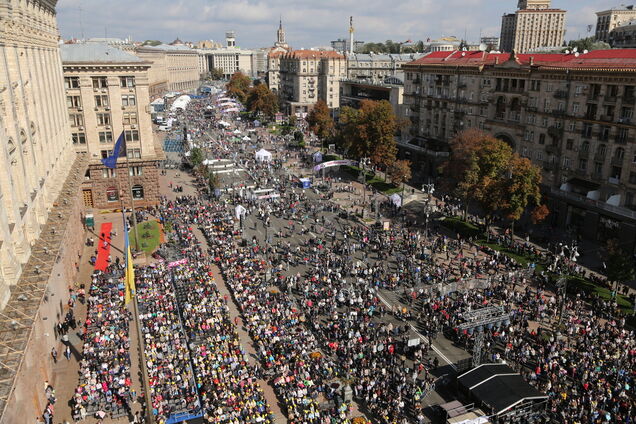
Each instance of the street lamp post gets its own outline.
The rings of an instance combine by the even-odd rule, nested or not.
[[[362,219],[364,219],[366,200],[366,169],[368,161],[368,158],[362,158],[360,161],[360,165],[361,171],[359,179],[363,186],[363,194],[362,215]]]
[[[559,311],[559,317],[558,322],[559,326],[561,326],[564,313],[567,296],[567,285],[569,273],[569,270],[566,270],[566,274],[560,278],[557,282],[557,287],[561,292],[561,303]],[[567,259],[571,262],[576,262],[579,255],[576,245],[571,246],[563,245],[558,255],[557,260],[559,256],[568,266]],[[568,254],[564,253],[567,249]]]

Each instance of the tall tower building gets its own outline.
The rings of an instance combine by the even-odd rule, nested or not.
[[[227,31],[226,34],[226,47],[228,48],[232,48],[236,47],[235,34],[235,32],[233,31]]]
[[[289,48],[286,42],[286,36],[285,31],[282,24],[282,17],[279,22],[279,27],[277,31],[277,40],[274,44],[274,47],[280,47],[285,49]]]
[[[521,53],[540,48],[558,47],[562,46],[565,33],[565,10],[551,8],[551,0],[518,0],[518,10],[513,14],[506,14],[502,16],[501,38],[500,45],[502,50],[506,52],[514,51]]]

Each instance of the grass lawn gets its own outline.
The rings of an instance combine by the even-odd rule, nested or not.
[[[159,246],[160,242],[161,231],[159,223],[155,220],[151,220],[138,224],[137,229],[139,237],[139,249],[150,255]],[[129,233],[129,237],[131,249],[135,249],[135,232],[132,228]]]
[[[591,295],[597,294],[601,299],[609,300],[612,298],[610,289],[596,285],[591,282],[580,277],[571,276],[568,280],[568,287],[576,287]],[[616,301],[619,307],[626,313],[632,313],[632,304],[628,298],[618,293]]]
[[[402,188],[396,186],[388,181],[384,181],[375,175],[370,172],[366,172],[365,178],[366,184],[371,186],[375,189],[387,195],[401,192]],[[345,171],[350,174],[357,179],[362,171],[362,169],[355,166],[348,165],[343,167]]]

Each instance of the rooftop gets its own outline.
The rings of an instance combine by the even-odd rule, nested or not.
[[[501,66],[508,63],[519,66],[531,66],[541,68],[586,69],[613,69],[636,70],[636,49],[612,49],[610,50],[595,50],[585,53],[567,54],[563,53],[549,54],[534,53],[530,54],[518,54],[513,56],[508,53],[493,53],[478,51],[433,52],[407,65],[415,65],[448,66],[460,67]]]
[[[64,44],[60,46],[61,59],[63,63],[76,63],[80,62],[93,63],[97,62],[104,63],[120,63],[143,62],[145,61],[132,54],[103,43],[92,42],[84,44]]]
[[[334,51],[316,50],[296,50],[283,54],[283,57],[289,58],[300,59],[310,59],[324,58],[341,59],[345,59],[344,55]]]

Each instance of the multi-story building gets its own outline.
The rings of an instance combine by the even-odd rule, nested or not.
[[[596,12],[597,20],[595,35],[597,40],[612,44],[612,39],[611,34],[613,30],[633,20],[636,20],[636,10],[633,5],[626,6],[622,5],[604,11]]]
[[[523,53],[537,48],[556,47],[562,46],[565,33],[565,10],[551,8],[551,0],[518,0],[518,10],[513,14],[505,14],[502,18],[500,45],[501,51]]]
[[[612,30],[609,35],[609,43],[611,47],[619,49],[628,48],[636,48],[636,20],[626,22]]]
[[[309,112],[320,98],[325,101],[329,108],[338,108],[340,103],[339,97],[340,89],[339,84],[341,79],[345,77],[347,72],[346,56],[333,51],[295,50],[288,53],[284,53],[280,56],[279,85],[278,93],[284,106],[284,110],[289,114],[303,115]]]
[[[256,71],[253,65],[257,65],[257,59],[254,58],[255,52],[241,49],[236,46],[236,36],[234,31],[228,31],[226,34],[226,46],[222,48],[207,50],[203,51],[208,62],[207,66],[209,70],[216,69],[223,70],[223,78],[230,78],[234,73],[239,71],[249,76],[256,76]]]
[[[54,3],[47,1],[39,1],[31,3],[0,1],[0,105],[0,138],[1,142],[0,171],[0,310],[7,303],[10,293],[9,288],[18,282],[24,265],[29,258],[34,241],[39,237],[42,227],[76,156],[69,143],[70,137],[62,84],[62,74],[57,41],[58,33],[56,24]],[[31,22],[39,22],[34,27]]]
[[[274,92],[278,92],[280,85],[280,62],[281,58],[285,52],[283,51],[270,51],[267,57],[267,83],[270,90]]]
[[[345,53],[350,51],[350,39],[339,38],[341,39],[334,40],[330,42],[331,47],[338,52]],[[364,41],[358,40],[353,41],[353,52],[355,53],[361,50],[365,43]]]
[[[636,50],[595,50],[585,54],[544,54],[526,55],[492,54],[481,52],[432,53],[403,67],[406,74],[404,96],[408,119],[412,122],[411,140],[400,140],[400,146],[413,154],[427,175],[434,175],[436,163],[448,155],[448,140],[465,128],[480,128],[507,142],[521,155],[529,158],[543,170],[543,183],[550,202],[551,218],[556,223],[569,228],[577,228],[584,236],[599,240],[615,237],[633,248],[636,238],[636,124],[634,116],[636,105]]]
[[[0,297],[2,346],[0,352],[0,424],[29,424],[39,419],[47,404],[43,384],[46,379],[56,388],[59,382],[53,370],[53,361],[47,359],[53,347],[61,351],[63,347],[54,335],[54,328],[61,314],[65,314],[70,284],[77,280],[76,262],[83,247],[84,235],[79,187],[84,174],[86,156],[74,152],[71,143],[63,84],[62,67],[59,52],[59,34],[56,21],[55,0],[0,0]]]
[[[401,68],[403,64],[411,62],[423,56],[423,54],[355,54],[347,55],[347,78],[353,80],[361,80],[378,83],[382,82],[388,77],[401,73]]]
[[[84,204],[87,208],[114,209],[132,206],[131,196],[135,207],[145,207],[157,204],[159,199],[157,158],[153,136],[149,107],[149,83],[148,72],[151,64],[134,55],[104,44],[89,43],[62,45],[61,51],[68,112],[70,122],[72,143],[76,151],[88,153],[89,165],[82,188]],[[117,169],[107,169],[100,160],[110,155],[118,138],[123,133],[126,144],[128,160],[119,159]]]
[[[163,95],[167,91],[176,91],[178,92],[195,90],[200,85],[200,74],[199,55],[197,51],[183,44],[167,45],[164,44],[156,46],[143,46],[136,48],[134,53],[143,60],[151,62],[151,68],[149,73],[150,83],[150,92],[152,98]]]

